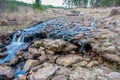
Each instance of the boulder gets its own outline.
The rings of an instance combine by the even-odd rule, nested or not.
[[[25,71],[28,71],[30,68],[35,66],[39,64],[38,60],[33,60],[29,59],[31,60],[27,60],[23,68]]]

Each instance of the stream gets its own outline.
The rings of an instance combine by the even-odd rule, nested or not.
[[[87,26],[79,26],[77,21],[74,21],[72,26],[66,26],[66,23],[68,23],[64,20],[68,19],[68,20],[72,18],[72,16],[64,16],[66,17],[62,17],[54,19],[49,20],[44,22],[27,28],[22,30],[19,30],[15,32],[9,45],[6,46],[7,50],[4,52],[3,53],[3,54],[7,54],[6,58],[0,59],[0,64],[7,63],[9,62],[9,60],[15,57],[15,53],[18,51],[22,50],[28,47],[28,44],[32,41],[36,39],[51,38],[55,39],[59,39],[67,41],[69,41],[73,40],[76,35],[82,33],[84,33],[84,37],[78,42],[80,45],[84,44],[85,40],[89,35],[93,35],[94,37],[94,33],[95,32],[91,33],[91,30],[96,30],[94,25],[95,23],[96,22],[92,21],[90,26],[89,27]],[[25,74],[25,71],[21,69],[19,71],[18,67],[19,65],[19,67],[23,65],[24,63],[20,62],[22,63],[20,63],[15,67],[14,72],[15,70],[14,77],[16,78],[18,74]],[[77,18],[77,16],[73,16],[76,18]],[[12,65],[7,64],[10,66]]]

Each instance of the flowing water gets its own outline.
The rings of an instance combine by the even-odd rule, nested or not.
[[[7,50],[4,52],[3,53],[3,54],[7,54],[7,56],[3,59],[0,60],[0,64],[6,63],[10,61],[9,60],[15,57],[15,52],[19,51],[26,48],[27,47],[29,42],[34,40],[35,39],[40,38],[38,39],[43,38],[43,33],[45,38],[49,38],[60,39],[69,41],[73,39],[74,39],[75,35],[80,34],[78,33],[83,33],[84,35],[83,39],[79,41],[79,44],[84,44],[85,40],[84,38],[89,37],[87,36],[91,35],[90,29],[95,30],[94,22],[91,22],[91,25],[89,27],[83,26],[79,26],[77,22],[75,21],[74,21],[72,26],[65,26],[66,23],[68,23],[64,20],[66,19],[68,20],[72,18],[73,17],[68,16],[70,17],[65,18],[67,17],[62,17],[50,20],[47,21],[40,24],[35,25],[31,27],[21,30],[16,31],[13,36],[12,41],[9,45],[6,46]],[[15,77],[19,74],[24,74],[26,73],[22,70],[16,69],[19,67],[16,67],[15,72]],[[20,63],[16,66],[20,66],[22,64]],[[92,36],[94,34],[93,32]]]
[[[91,6],[91,0],[88,0],[87,7],[90,8]]]

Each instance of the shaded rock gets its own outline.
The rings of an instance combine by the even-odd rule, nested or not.
[[[0,25],[3,26],[4,26],[8,25],[8,21],[5,19],[1,21],[0,20]]]
[[[0,53],[0,58],[3,58],[7,56],[7,54]]]
[[[106,53],[107,54],[102,55],[100,55],[109,61],[118,62],[116,63],[120,64],[120,57],[118,55]]]
[[[30,78],[31,76],[31,80],[50,80],[52,76],[53,76],[56,71],[56,69],[57,71],[59,67],[57,66],[47,66],[49,67],[44,67],[40,69],[38,69],[38,71],[32,74],[31,74]]]
[[[44,62],[49,60],[48,56],[46,55],[42,55],[39,57],[40,63],[44,63]]]
[[[67,55],[65,56],[59,57],[56,61],[57,64],[62,65],[68,67],[66,66],[71,66],[73,64],[77,63],[82,60],[82,57],[78,55]]]
[[[23,68],[25,71],[28,71],[30,68],[39,64],[38,60],[27,60]]]
[[[25,76],[21,74],[18,75],[18,80],[26,80],[26,76]]]
[[[67,78],[63,75],[60,75],[53,77],[52,80],[67,80]]]
[[[13,57],[15,58],[10,59],[9,63],[11,64],[9,65],[15,65],[18,61],[19,59],[17,57]]]
[[[4,47],[0,48],[0,53],[8,49],[5,48],[7,47]]]
[[[28,53],[30,52],[25,52],[27,53],[24,53],[24,59],[33,59],[34,55],[33,57],[33,54]]]
[[[20,56],[23,55],[24,51],[18,51],[14,54],[16,54],[16,56]]]
[[[110,16],[112,16],[120,14],[120,10],[118,9],[112,9],[111,13],[110,11]]]
[[[1,43],[0,44],[0,48],[4,47],[6,46]]]
[[[68,76],[71,72],[68,68],[64,67],[60,67],[56,72],[56,75],[63,75]]]
[[[4,75],[4,77],[5,75],[7,79],[8,78],[12,79],[14,74],[12,68],[8,66],[0,66],[0,76]]]

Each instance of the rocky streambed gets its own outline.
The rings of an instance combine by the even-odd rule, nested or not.
[[[111,22],[107,22],[109,23],[105,26],[99,27],[102,25],[102,21],[101,22],[100,24],[92,18],[91,17],[77,16],[79,15],[71,16],[69,16],[71,15],[59,18],[50,20],[42,23],[22,30],[16,31],[9,41],[12,41],[9,45],[5,47],[4,45],[0,44],[0,75],[0,79],[3,80],[13,80],[11,79],[18,80],[120,80],[120,72],[119,74],[120,68],[120,52],[119,46],[120,48],[119,42],[120,44],[119,37],[119,32],[116,28],[113,32],[111,29],[108,25],[114,26],[115,25]],[[119,28],[119,24],[118,24],[120,21],[115,21],[117,28]],[[108,19],[110,18],[106,18],[102,20]]]

